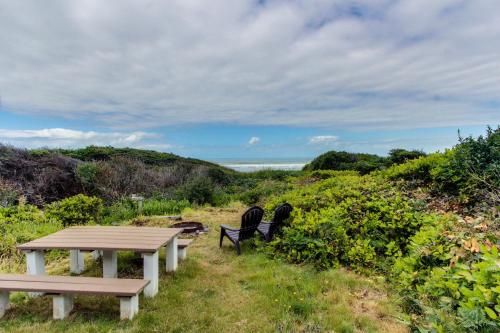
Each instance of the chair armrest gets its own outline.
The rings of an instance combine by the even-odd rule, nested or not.
[[[225,229],[233,231],[237,231],[241,230],[233,227],[231,227],[223,224],[219,226],[222,228],[220,229]]]

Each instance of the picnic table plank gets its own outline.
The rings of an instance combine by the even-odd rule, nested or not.
[[[140,252],[154,252],[161,247],[166,245],[171,239],[181,233],[183,229],[175,228],[135,227],[117,227],[95,226],[89,226],[85,227],[72,227],[18,246],[22,250],[65,249],[94,250],[130,250]]]

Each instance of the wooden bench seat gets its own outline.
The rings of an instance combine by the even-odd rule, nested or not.
[[[117,296],[120,300],[120,319],[132,319],[138,311],[139,307],[138,294],[149,284],[149,280],[84,277],[62,276],[32,275],[8,274],[0,274],[0,319],[9,307],[9,293],[13,291],[32,292],[38,292],[53,295],[53,319],[65,319],[73,307],[73,294]]]
[[[187,255],[187,248],[193,240],[191,239],[179,239],[177,240],[178,254],[178,259],[182,260],[186,259]]]

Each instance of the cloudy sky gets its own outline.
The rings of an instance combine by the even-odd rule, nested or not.
[[[358,1],[325,0],[265,1],[224,0],[132,1],[119,0],[29,1],[0,0],[0,142],[26,147],[74,147],[92,144],[149,148],[204,158],[235,157],[310,157],[329,149],[383,153],[394,147],[415,148],[431,151],[451,146],[456,142],[458,128],[464,134],[480,135],[488,124],[494,126],[500,123],[500,4],[497,0],[380,0]]]

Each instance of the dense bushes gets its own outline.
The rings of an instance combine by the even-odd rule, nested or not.
[[[377,155],[360,153],[353,153],[342,151],[330,151],[319,156],[304,167],[304,170],[310,171],[317,170],[352,170],[357,171],[361,174],[366,174],[376,170],[381,170],[393,164],[398,164],[406,162],[426,155],[423,151],[415,150],[410,151],[403,149],[392,149],[389,153],[389,157],[382,157]]]
[[[18,271],[23,258],[21,253],[17,250],[16,246],[23,243],[39,238],[57,231],[61,229],[62,225],[60,221],[46,218],[42,211],[35,206],[29,205],[22,204],[5,208],[0,207],[0,233],[2,236],[0,244],[0,269],[3,271]]]
[[[11,183],[26,197],[28,202],[38,205],[56,200],[82,192],[82,189],[75,176],[75,169],[78,161],[50,151],[31,151],[11,148],[0,144],[0,178]]]
[[[323,268],[342,264],[359,271],[372,267],[383,268],[396,257],[406,252],[407,240],[421,227],[421,218],[414,205],[381,179],[368,176],[359,176],[348,174],[318,182],[308,187],[289,192],[275,199],[268,205],[270,209],[279,202],[290,202],[295,208],[292,223],[272,245],[276,252],[281,254],[292,262],[310,262]]]
[[[96,224],[99,220],[103,205],[102,200],[96,197],[89,197],[81,194],[48,204],[45,208],[45,213],[47,218],[60,221],[64,227],[81,224]]]
[[[434,215],[427,217],[425,225],[411,240],[408,255],[397,260],[392,271],[394,285],[403,297],[404,305],[407,311],[416,315],[413,324],[419,327],[421,332],[497,332],[500,328],[498,317],[500,310],[500,271],[498,249],[494,244],[498,239],[494,224],[481,219],[468,218],[464,220],[451,215],[438,216]]]
[[[183,158],[172,154],[127,148],[117,149],[110,147],[91,147],[75,150],[23,150],[0,145],[0,200],[6,201],[6,182],[13,185],[19,193],[25,196],[29,202],[39,206],[80,193],[99,196],[109,203],[117,201],[123,197],[135,193],[150,197],[159,194],[172,198],[177,198],[178,190],[188,182],[198,178],[206,178],[216,186],[223,186],[232,181],[234,172],[209,162],[193,159]],[[199,196],[189,197],[190,192],[186,190],[184,198],[196,202],[215,202],[218,200],[200,200]],[[13,200],[10,196],[8,202]]]
[[[436,192],[457,197],[462,204],[473,205],[481,204],[487,208],[500,205],[500,127],[494,130],[489,127],[485,136],[460,138],[458,143],[454,148],[443,153],[436,153],[410,161],[404,164],[393,166],[383,173],[390,179],[402,179],[413,182],[418,185],[426,185]]]
[[[304,167],[304,170],[310,171],[315,170],[354,170],[364,174],[383,168],[386,164],[386,159],[377,155],[357,153],[353,153],[342,151],[339,152],[335,151],[330,151],[319,156]]]
[[[296,263],[310,262],[321,268],[342,265],[364,272],[378,271],[388,277],[392,287],[399,292],[413,330],[420,332],[500,332],[500,264],[498,250],[500,235],[499,221],[500,161],[500,128],[495,130],[489,129],[486,136],[461,138],[455,147],[444,152],[419,157],[381,171],[364,176],[348,173],[313,172],[298,178],[304,187],[291,191],[272,199],[267,207],[270,211],[279,202],[287,201],[296,207],[289,224],[269,247],[273,254]],[[424,205],[444,198],[456,200],[462,205],[477,209],[462,210],[478,213],[477,217],[460,217],[456,215],[430,212],[432,206]],[[417,195],[416,193],[431,193],[432,197]],[[419,199],[409,199],[408,195]]]

